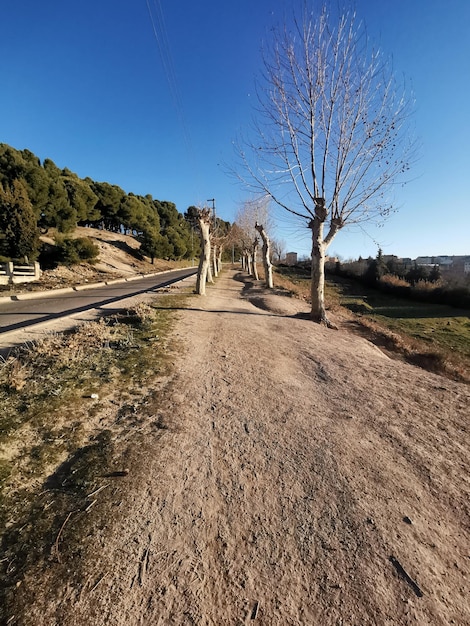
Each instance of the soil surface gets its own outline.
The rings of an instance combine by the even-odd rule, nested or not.
[[[136,420],[140,444],[125,458],[130,474],[122,477],[114,515],[105,517],[84,540],[84,552],[93,558],[52,564],[23,581],[17,592],[34,594],[35,600],[20,623],[38,626],[229,625],[434,625],[470,625],[469,586],[469,387],[391,359],[366,340],[348,332],[337,317],[338,331],[328,330],[305,319],[305,304],[252,285],[238,271],[225,271],[205,297],[192,297],[188,309],[180,312],[175,336],[183,348],[158,410],[159,430]],[[64,576],[59,586],[52,570],[61,567]],[[63,530],[63,541],[73,529],[72,518]],[[72,574],[82,570],[79,584]]]

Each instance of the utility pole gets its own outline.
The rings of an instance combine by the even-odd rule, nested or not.
[[[212,202],[212,210],[213,224],[213,228],[215,232],[216,224],[216,215],[215,200],[213,197],[212,199],[208,199],[207,202]]]
[[[194,227],[195,226],[191,225],[191,246],[192,262],[192,266],[194,266]]]

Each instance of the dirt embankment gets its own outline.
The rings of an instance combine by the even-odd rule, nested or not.
[[[83,553],[94,558],[49,564],[27,576],[16,593],[34,597],[25,617],[13,623],[38,626],[197,625],[420,625],[470,624],[469,583],[469,388],[389,358],[366,340],[341,330],[329,331],[302,318],[302,304],[249,287],[236,272],[225,272],[207,296],[191,299],[191,308],[181,312],[176,334],[184,349],[176,364],[174,379],[157,413],[166,428],[157,432],[140,423],[139,443],[124,460],[130,473],[108,489],[113,516],[103,513],[84,540]],[[72,519],[61,534],[64,542],[73,530]],[[78,582],[72,575],[79,569],[82,573]]]
[[[32,291],[40,291],[108,280],[140,274],[147,274],[172,269],[178,266],[178,262],[156,259],[152,265],[149,258],[140,253],[140,244],[134,237],[109,231],[86,227],[77,227],[69,236],[76,238],[80,237],[89,239],[98,247],[98,258],[93,264],[84,263],[69,267],[60,264],[56,269],[43,270],[40,280],[29,283],[20,283],[10,287],[5,287],[0,290],[0,295],[5,296]],[[54,235],[52,233],[41,237],[44,242],[50,244],[54,244]]]

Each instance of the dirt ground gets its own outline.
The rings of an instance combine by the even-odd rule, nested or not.
[[[205,297],[192,297],[189,309],[180,312],[175,337],[184,347],[165,397],[155,415],[166,428],[154,429],[139,421],[140,443],[121,461],[129,470],[113,493],[116,515],[103,517],[84,540],[84,552],[93,558],[51,564],[23,581],[17,592],[35,595],[26,618],[11,622],[38,626],[229,625],[431,625],[470,625],[469,582],[470,575],[468,437],[470,388],[389,358],[366,340],[348,333],[338,318],[339,331],[328,330],[305,319],[305,304],[252,286],[236,271],[225,271]],[[52,569],[62,567],[62,584],[58,586]],[[63,533],[73,532],[72,519]]]

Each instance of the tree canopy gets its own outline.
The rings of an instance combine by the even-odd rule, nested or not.
[[[142,251],[152,257],[173,259],[190,258],[192,254],[192,242],[191,226],[178,211],[174,202],[155,200],[150,194],[142,196],[126,192],[116,184],[95,181],[88,177],[83,179],[67,168],[61,169],[49,158],[42,161],[29,150],[19,150],[0,142],[0,195],[1,205],[0,238],[2,242],[2,253],[6,256],[32,256],[37,250],[37,243],[34,236],[28,235],[22,243],[6,244],[6,240],[13,242],[11,232],[15,223],[22,221],[22,231],[35,232],[39,229],[43,232],[49,228],[54,228],[63,233],[69,232],[77,226],[90,226],[136,236],[142,242]]]

